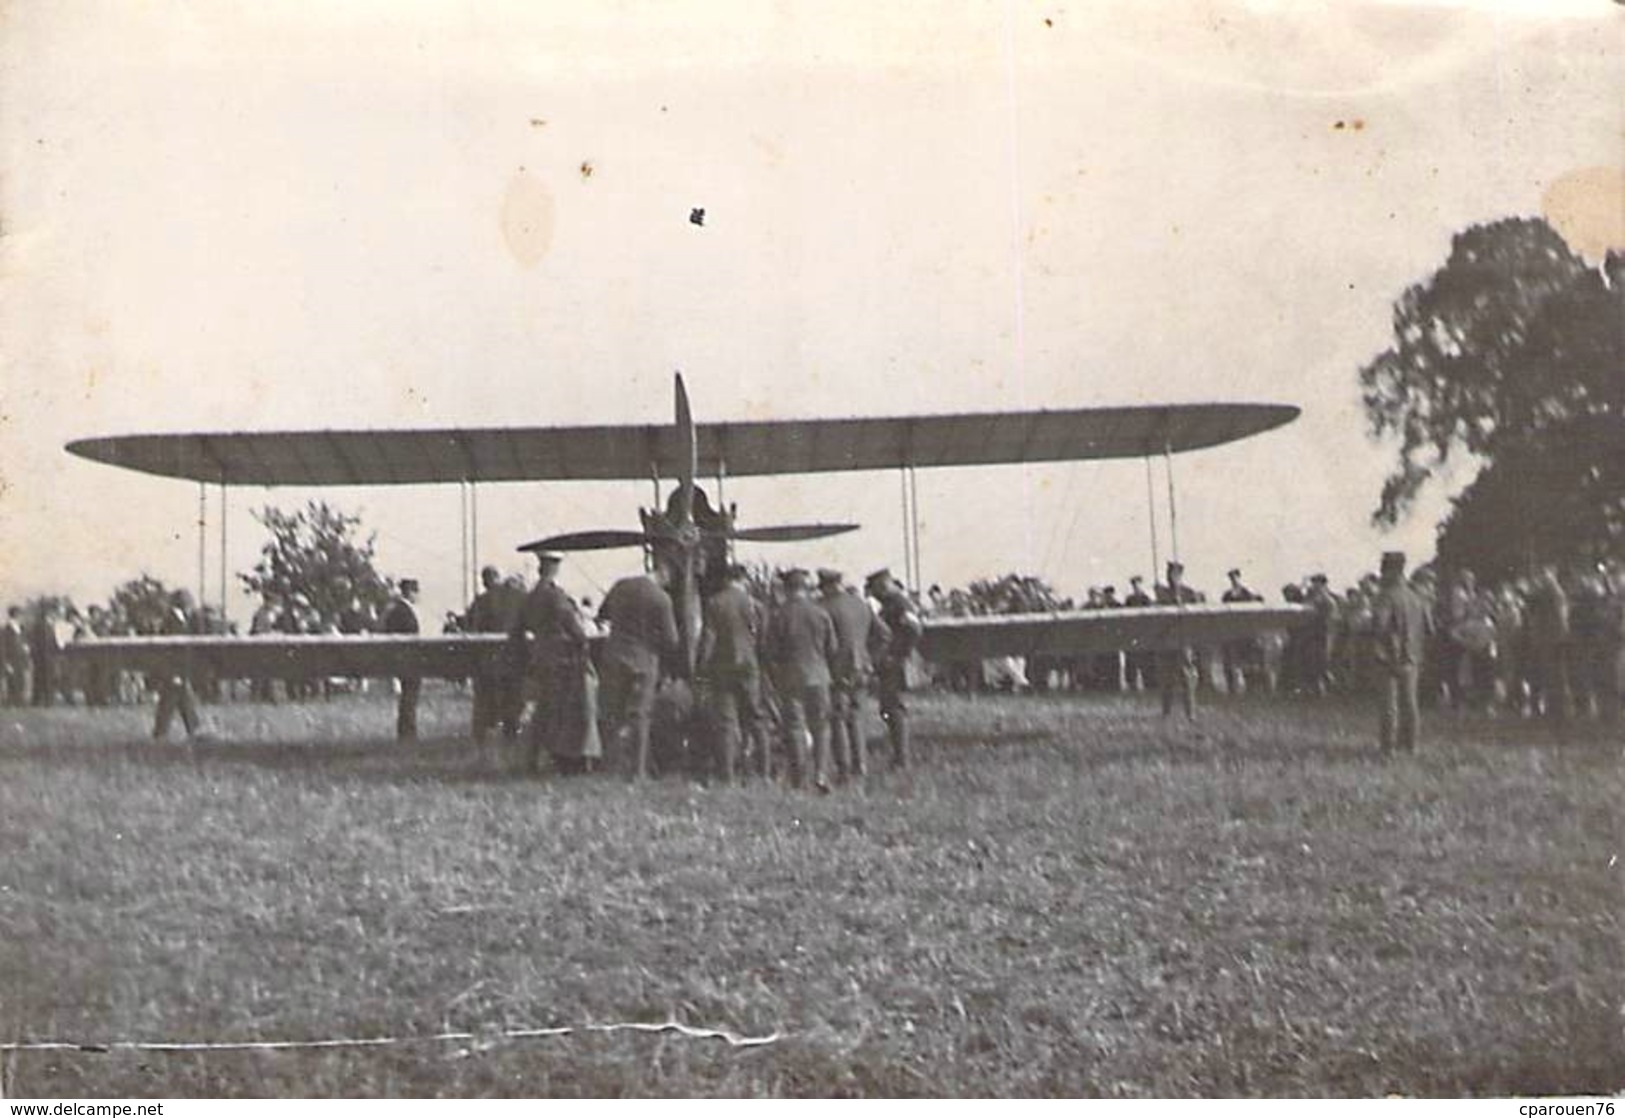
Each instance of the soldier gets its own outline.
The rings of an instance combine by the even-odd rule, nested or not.
[[[473,740],[483,741],[492,727],[500,725],[505,736],[511,739],[517,736],[522,705],[521,690],[522,661],[516,661],[512,654],[500,654],[473,677]],[[512,633],[527,595],[504,582],[496,566],[486,566],[481,572],[482,591],[469,606],[465,621],[466,631],[478,633]]]
[[[153,733],[154,740],[166,741],[173,717],[178,711],[188,738],[194,740],[199,737],[200,723],[190,677],[190,665],[186,664],[180,671],[167,675],[160,681]],[[190,594],[182,588],[172,592],[160,631],[162,635],[171,636],[192,634],[195,630]]]
[[[1198,679],[1198,667],[1195,649],[1188,645],[1162,651],[1157,658],[1157,670],[1163,717],[1171,716],[1177,692],[1185,717],[1193,722],[1196,718],[1196,690]],[[1184,564],[1171,560],[1166,566],[1166,583],[1157,588],[1158,605],[1179,607],[1200,602],[1200,595],[1183,582]]]
[[[569,775],[589,771],[601,757],[602,749],[596,726],[596,701],[589,701],[591,666],[588,654],[589,639],[576,604],[555,580],[563,557],[556,552],[537,553],[538,577],[536,585],[520,603],[510,624],[510,646],[503,656],[511,666],[528,664],[537,702],[530,726],[529,767],[538,772],[544,747],[550,754],[559,773]]]
[[[601,697],[605,716],[620,750],[629,758],[629,777],[641,781],[648,776],[651,722],[663,659],[677,652],[680,640],[672,601],[667,589],[673,579],[669,564],[657,560],[652,574],[622,578],[611,587],[600,607],[597,620],[609,626],[609,636],[603,650]]]
[[[52,705],[58,686],[57,676],[60,645],[56,630],[57,607],[53,604],[45,604],[39,608],[28,630],[28,642],[31,665],[32,706],[47,707]]]
[[[414,606],[419,590],[419,582],[415,579],[407,578],[400,581],[397,593],[392,597],[380,620],[380,630],[387,634],[414,635],[420,633],[420,625]],[[397,708],[397,740],[414,741],[417,736],[417,710],[421,687],[421,678],[415,675],[403,675],[398,678],[399,693]]]
[[[885,634],[876,630],[883,625],[860,597],[844,587],[841,572],[822,568],[818,573],[821,596],[820,603],[834,625],[837,641],[836,651],[831,663],[831,741],[837,778],[843,780],[867,775],[867,746],[862,706],[864,690],[874,668],[869,653],[871,645],[885,643]]]
[[[728,565],[722,585],[704,604],[703,629],[697,659],[702,682],[703,705],[708,709],[716,736],[715,763],[723,781],[731,784],[735,779],[744,728],[754,729],[760,717],[761,692],[757,642],[761,638],[762,616],[747,588],[747,570],[741,565]]]
[[[3,699],[6,705],[14,707],[23,705],[26,701],[26,688],[29,664],[29,648],[21,625],[22,611],[17,605],[8,606],[6,622],[0,628],[0,670],[4,675]]]
[[[1310,695],[1325,696],[1330,683],[1333,642],[1335,638],[1338,601],[1329,588],[1328,577],[1318,572],[1310,578],[1310,588],[1304,602],[1313,610],[1312,620],[1304,630],[1303,684]]]
[[[1381,562],[1382,586],[1373,610],[1373,657],[1382,677],[1383,702],[1379,730],[1380,746],[1385,757],[1396,751],[1413,752],[1416,747],[1420,721],[1419,700],[1420,675],[1433,631],[1432,613],[1425,599],[1404,581],[1405,557],[1402,552],[1384,552]]]
[[[880,603],[879,619],[883,626],[872,630],[876,642],[870,649],[875,666],[881,717],[887,728],[891,749],[891,765],[894,770],[906,769],[910,763],[910,730],[905,696],[908,689],[908,665],[923,632],[923,625],[906,593],[886,568],[869,574],[865,584],[867,594]]]
[[[783,719],[783,730],[791,768],[792,783],[798,787],[804,782],[808,768],[807,747],[811,738],[813,782],[819,792],[829,792],[829,720],[830,662],[838,649],[834,625],[829,615],[808,596],[811,580],[806,570],[794,569],[781,575],[786,597],[769,621],[765,645],[767,659],[772,668]]]

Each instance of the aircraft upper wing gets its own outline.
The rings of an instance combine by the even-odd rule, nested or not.
[[[1231,641],[1252,638],[1270,631],[1286,631],[1310,621],[1314,611],[1302,606],[1273,606],[1261,603],[1242,603],[1085,610],[1045,613],[927,618],[920,651],[927,660],[938,662],[979,659],[1009,655],[1076,655],[1123,650],[1159,651],[1192,646],[1215,646]]]
[[[655,470],[663,477],[681,476],[683,450],[678,430],[669,424],[611,426],[153,434],[84,439],[68,444],[68,451],[85,458],[153,474],[213,483],[253,485],[358,485],[480,481],[647,479]],[[698,476],[737,476],[1136,457],[1214,446],[1282,426],[1300,414],[1294,406],[1246,403],[1197,403],[992,413],[708,423],[696,425]]]
[[[381,677],[402,675],[459,679],[477,674],[501,655],[508,638],[501,633],[446,635],[303,635],[111,637],[80,640],[65,647],[64,652],[74,662],[163,675],[206,670],[225,678],[304,676],[353,676]]]

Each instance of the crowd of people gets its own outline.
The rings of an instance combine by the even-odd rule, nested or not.
[[[609,763],[637,780],[666,768],[685,768],[729,783],[752,773],[771,779],[781,770],[792,784],[829,792],[837,783],[861,780],[870,770],[864,703],[873,683],[894,769],[909,765],[908,670],[923,626],[909,597],[887,570],[870,574],[862,596],[835,570],[809,573],[797,568],[769,578],[740,565],[726,564],[703,580],[700,615],[681,624],[699,624],[699,640],[685,641],[671,587],[676,565],[657,557],[649,572],[616,581],[591,620],[556,583],[560,555],[541,553],[536,584],[526,595],[514,594],[493,569],[482,573],[485,588],[464,617],[468,630],[508,634],[507,654],[490,662],[474,681],[474,733],[477,740],[498,729],[519,737],[527,705],[531,765],[539,767],[546,756],[557,771],[577,774]],[[595,626],[608,632],[601,642],[590,640]]]
[[[1417,568],[1405,581],[1424,600],[1430,623],[1420,683],[1422,693],[1441,709],[1521,716],[1617,718],[1625,632],[1625,564],[1617,561],[1546,566],[1530,575],[1487,586],[1466,568],[1440,577],[1430,564]],[[1218,648],[1197,650],[1199,686],[1215,692],[1263,691],[1313,696],[1374,694],[1383,679],[1374,624],[1383,584],[1374,571],[1336,593],[1323,573],[1282,586],[1279,602],[1311,610],[1309,623]],[[1110,585],[1088,588],[1083,603],[1059,596],[1039,578],[1011,574],[953,589],[932,586],[920,603],[925,616],[968,616],[1173,605],[1174,596],[1166,579],[1147,590],[1141,575],[1130,578],[1125,596]],[[938,665],[940,683],[957,689],[1054,690],[1131,690],[1157,686],[1157,661],[1126,651],[1081,659],[1030,658],[1026,664],[992,660],[973,667]],[[1265,602],[1233,568],[1221,602]],[[1203,592],[1185,586],[1180,599],[1198,604],[1209,600]]]
[[[542,555],[536,585],[488,567],[466,613],[447,615],[443,630],[507,635],[506,652],[473,680],[475,738],[498,730],[516,737],[528,721],[533,764],[547,756],[562,771],[581,771],[612,757],[635,777],[674,762],[707,769],[726,779],[783,765],[793,780],[824,788],[868,769],[861,711],[866,687],[875,684],[895,764],[907,763],[906,681],[958,690],[1159,690],[1165,714],[1179,708],[1194,718],[1198,691],[1392,697],[1397,656],[1414,668],[1415,702],[1450,711],[1619,723],[1625,675],[1625,564],[1548,565],[1529,576],[1485,586],[1467,569],[1440,576],[1426,565],[1396,582],[1392,570],[1365,575],[1338,594],[1320,573],[1282,587],[1281,602],[1307,608],[1308,622],[1211,648],[998,658],[977,663],[923,664],[915,653],[924,618],[1165,607],[1206,603],[1175,562],[1152,587],[1136,574],[1121,597],[1112,584],[1088,588],[1081,605],[1035,577],[1012,574],[915,596],[883,570],[870,577],[861,593],[834,571],[792,571],[777,575],[730,565],[705,584],[698,640],[696,663],[688,664],[667,561],[615,585],[595,612],[556,585],[559,556]],[[176,590],[161,607],[133,616],[113,603],[84,610],[47,598],[31,610],[11,605],[0,633],[0,697],[7,705],[159,701],[155,731],[162,737],[175,713],[195,733],[194,690],[206,700],[236,696],[237,684],[194,671],[189,677],[154,678],[70,660],[62,651],[72,643],[112,636],[235,632],[219,614]],[[302,596],[264,600],[250,621],[250,634],[417,633],[416,581],[404,578],[380,612],[351,593],[336,610],[317,610]],[[250,699],[274,702],[277,683],[291,701],[328,693],[342,681],[291,676],[247,681]],[[419,680],[398,679],[398,736],[415,737]],[[1264,601],[1233,568],[1219,600],[1228,604]],[[1400,585],[1412,617],[1396,645],[1394,608]],[[699,726],[702,740],[669,728]]]
[[[134,616],[116,601],[107,605],[93,604],[82,610],[68,601],[51,598],[39,600],[30,608],[10,604],[0,636],[0,699],[8,706],[52,706],[56,704],[98,706],[137,703],[146,697],[149,682],[134,673],[91,668],[76,664],[62,653],[73,644],[105,637],[171,635],[181,632],[200,634],[224,634],[235,631],[213,607],[196,608],[186,591],[176,591],[160,606]],[[200,683],[211,699],[218,695],[220,681],[212,680]],[[176,630],[172,610],[179,607],[185,618],[184,629]]]

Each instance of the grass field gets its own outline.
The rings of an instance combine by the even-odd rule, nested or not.
[[[0,725],[0,1041],[323,1039],[668,1019],[781,1039],[754,1049],[677,1036],[622,1033],[267,1052],[19,1052],[4,1057],[0,1080],[9,1096],[742,1094],[747,1095],[1429,1095],[1616,1092],[1625,1087],[1625,772],[1618,739],[1554,743],[1527,724],[1431,723],[1423,754],[1386,765],[1374,759],[1372,714],[1349,706],[1248,702],[1208,711],[1199,735],[1155,716],[1150,698],[928,698],[917,703],[925,756],[915,772],[822,798],[763,785],[711,790],[673,779],[634,789],[615,779],[540,780],[513,775],[514,757],[461,739],[467,700],[431,692],[419,745],[396,746],[386,699],[209,710],[223,740],[190,748],[145,742],[147,711],[7,711]]]

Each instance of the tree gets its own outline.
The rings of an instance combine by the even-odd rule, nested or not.
[[[322,501],[310,501],[305,509],[290,513],[269,506],[253,515],[271,534],[253,571],[237,576],[250,592],[281,602],[305,605],[326,621],[336,621],[355,596],[363,606],[378,610],[388,601],[392,580],[380,574],[374,566],[375,534],[360,539],[361,517],[336,510]]]
[[[109,601],[109,608],[113,613],[117,624],[138,635],[155,635],[161,633],[169,611],[172,592],[161,580],[144,573],[137,578],[125,582],[114,591]]]
[[[1601,268],[1589,266],[1544,220],[1519,218],[1470,228],[1454,238],[1449,259],[1429,280],[1408,289],[1394,307],[1394,342],[1359,372],[1372,437],[1398,439],[1398,464],[1384,483],[1373,521],[1391,526],[1409,511],[1417,494],[1453,456],[1464,453],[1482,462],[1482,469],[1440,527],[1440,557],[1446,566],[1466,564],[1505,574],[1537,561],[1618,552],[1625,541],[1625,267],[1625,259],[1611,252]]]

